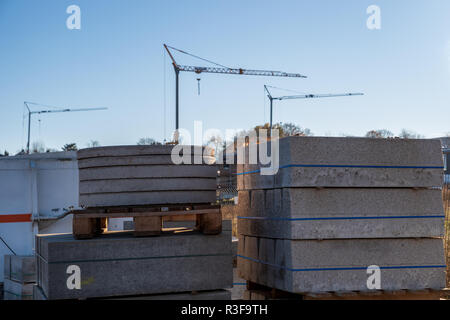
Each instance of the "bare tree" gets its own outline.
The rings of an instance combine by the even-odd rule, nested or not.
[[[44,153],[45,151],[45,144],[41,141],[36,141],[32,143],[31,152],[34,153]]]
[[[87,143],[87,147],[89,148],[100,147],[100,143],[96,140],[91,140],[91,141]]]
[[[278,129],[279,131],[279,136],[280,138],[290,136],[312,136],[313,134],[310,129],[306,128],[303,128],[293,123],[275,123],[272,128],[274,129]],[[269,136],[270,136],[271,132],[270,131],[270,124],[268,123],[263,124],[265,125],[259,125],[254,128],[256,131],[257,136],[259,137],[259,130],[262,129],[266,129]],[[244,135],[248,134],[248,130],[240,133]]]
[[[278,125],[282,128],[281,129],[284,137],[287,136],[312,136],[313,134],[310,129],[306,128],[303,128],[293,123],[282,123]]]
[[[400,133],[399,137],[403,139],[423,139],[424,137],[424,136],[415,132],[410,130],[402,129],[401,133]]]
[[[372,130],[367,132],[365,136],[365,137],[370,138],[390,138],[394,137],[394,134],[390,131],[386,129],[381,129],[379,130]]]
[[[152,138],[141,138],[137,143],[137,145],[162,145],[160,144],[162,143],[158,142]]]

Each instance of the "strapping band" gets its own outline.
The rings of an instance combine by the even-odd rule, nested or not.
[[[320,271],[339,271],[362,270],[367,270],[369,267],[340,267],[318,268],[311,268],[295,269],[286,267],[279,265],[273,264],[256,259],[243,256],[238,254],[237,256],[240,258],[267,265],[277,268],[282,269],[293,272],[297,272]],[[422,265],[418,266],[380,266],[380,270],[399,269],[419,269],[442,268],[446,268],[446,265]]]

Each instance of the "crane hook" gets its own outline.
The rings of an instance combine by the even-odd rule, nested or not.
[[[198,84],[198,95],[200,95],[200,84],[201,78],[197,78]]]

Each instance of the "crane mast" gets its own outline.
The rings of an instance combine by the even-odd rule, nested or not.
[[[27,154],[31,153],[30,152],[30,148],[31,128],[31,116],[34,114],[44,114],[53,113],[74,112],[80,112],[91,111],[102,110],[106,110],[109,108],[86,108],[70,109],[68,108],[56,110],[40,110],[32,111],[29,106],[29,105],[33,105],[46,107],[50,107],[52,106],[48,106],[37,103],[31,102],[26,102],[25,100],[24,105],[28,111],[28,124],[27,145]]]

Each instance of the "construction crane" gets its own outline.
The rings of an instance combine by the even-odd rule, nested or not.
[[[270,128],[272,128],[273,122],[272,124],[273,114],[273,100],[277,100],[282,101],[280,100],[301,99],[326,98],[331,97],[355,96],[360,96],[365,94],[362,93],[353,93],[331,94],[309,94],[295,95],[287,96],[273,97],[268,88],[270,87],[271,88],[280,89],[282,88],[271,87],[273,86],[264,85],[264,88],[270,101]],[[284,90],[286,89],[281,89]]]
[[[175,115],[176,113],[175,127],[178,132],[179,127],[179,72],[192,72],[197,74],[206,73],[226,74],[233,75],[242,75],[265,76],[287,77],[306,78],[306,76],[295,73],[289,73],[278,71],[256,70],[250,70],[239,68],[230,68],[211,61],[194,55],[179,49],[164,44],[164,47],[172,61],[175,73]],[[171,49],[190,56],[215,65],[215,67],[202,67],[181,65],[177,64],[170,50]]]
[[[28,111],[28,128],[27,149],[27,153],[28,155],[30,151],[30,147],[31,125],[31,116],[34,114],[45,114],[52,113],[73,112],[95,111],[98,110],[106,110],[109,108],[87,108],[71,109],[67,108],[63,109],[48,110],[40,110],[32,111],[28,105],[32,105],[50,108],[57,108],[57,107],[45,105],[37,103],[31,102],[26,102],[25,100],[24,105]]]

